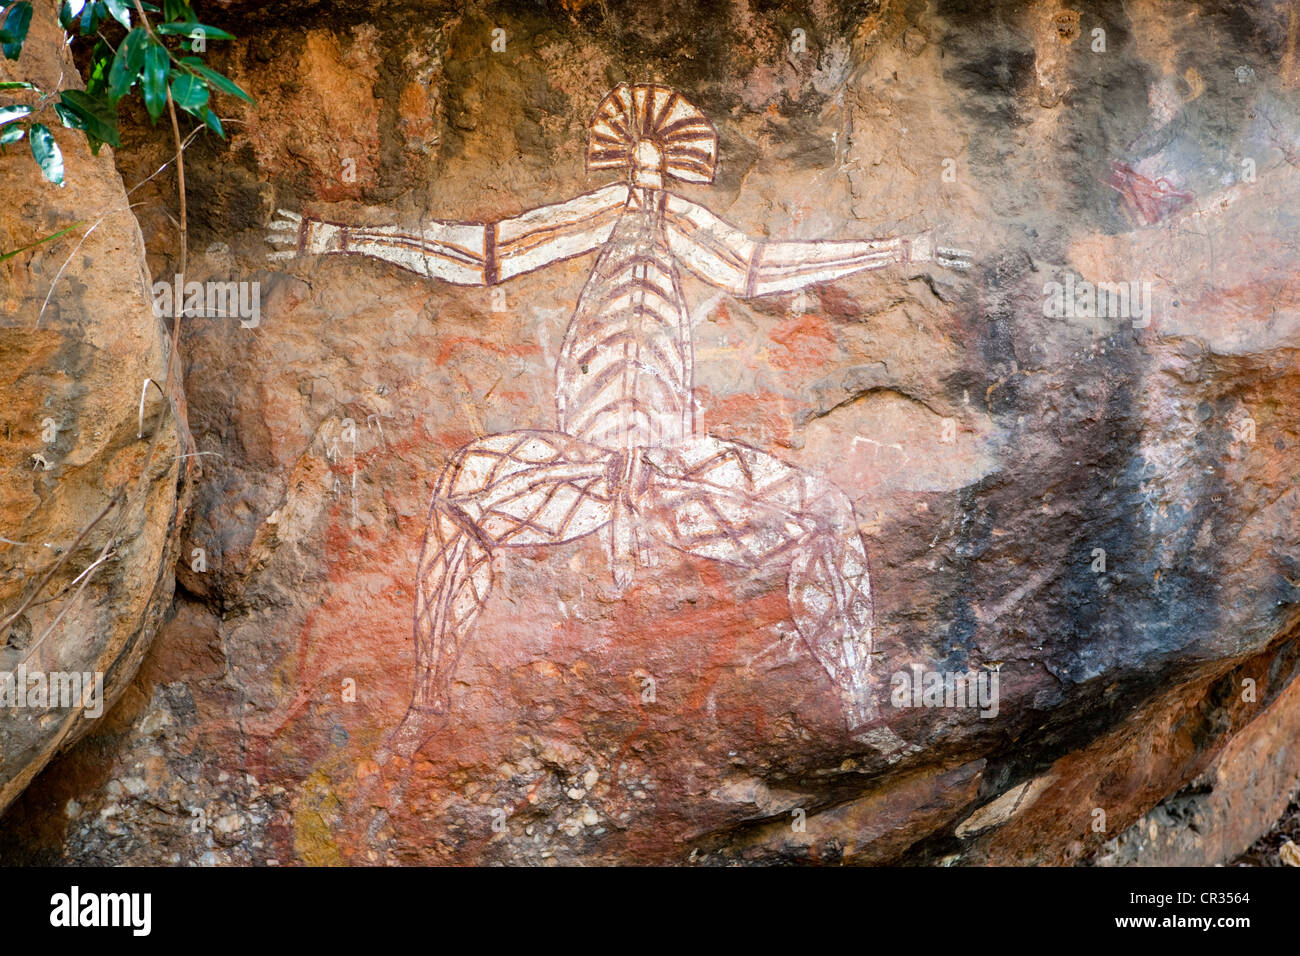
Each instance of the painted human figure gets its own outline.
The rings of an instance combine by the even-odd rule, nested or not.
[[[697,434],[692,389],[693,353],[689,312],[680,281],[681,268],[739,298],[787,293],[893,263],[924,262],[965,269],[967,252],[934,247],[930,236],[868,240],[767,241],[750,238],[703,207],[665,189],[668,179],[708,185],[715,174],[717,135],[710,121],[682,95],[662,85],[620,85],[604,98],[590,122],[586,169],[622,171],[625,179],[570,200],[493,222],[428,222],[419,231],[346,225],[288,213],[272,224],[271,240],[296,247],[272,255],[352,254],[386,260],[425,277],[461,285],[490,286],[568,258],[600,252],[569,323],[556,371],[556,429],[506,432],[477,439],[456,453],[436,483],[418,572],[415,623],[418,670],[411,708],[389,744],[408,755],[420,746],[449,707],[453,673],[493,585],[492,553],[499,548],[562,544],[592,534],[603,535],[616,585],[630,582],[648,536],[679,551],[749,568],[788,567],[788,598],[793,624],[834,685],[849,730],[873,721],[877,712],[869,681],[873,618],[868,559],[849,498],[831,483],[746,444]]]

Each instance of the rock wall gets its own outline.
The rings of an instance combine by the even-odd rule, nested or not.
[[[1095,861],[1100,865],[1188,866],[1230,863],[1283,816],[1300,774],[1300,708],[1295,699],[1300,693],[1300,683],[1293,681],[1265,712],[1234,736],[1206,769],[1174,795],[1168,797],[1107,846]]]
[[[160,396],[169,351],[168,333],[153,311],[144,259],[144,242],[109,147],[92,157],[83,134],[59,128],[53,131],[67,170],[63,188],[43,180],[25,141],[8,146],[0,164],[0,250],[17,251],[78,222],[71,234],[0,262],[0,376],[7,398],[0,422],[0,673],[9,676],[10,693],[0,696],[0,809],[5,808],[57,753],[98,725],[104,713],[126,690],[172,602],[177,542],[184,504],[184,405],[177,388],[167,402]],[[83,87],[49,4],[37,4],[28,39],[18,61],[0,60],[0,81],[25,80],[48,90]],[[91,675],[73,707],[65,706],[63,674]]]
[[[950,864],[1107,862],[1132,823],[1212,768],[1243,765],[1232,739],[1294,722],[1297,655],[1298,360],[1296,10],[1281,4],[894,2],[639,4],[568,1],[546,5],[220,4],[209,19],[239,35],[224,63],[259,105],[228,104],[230,143],[201,140],[190,150],[197,279],[259,282],[258,323],[211,318],[186,322],[183,343],[190,417],[202,471],[183,550],[174,616],[111,717],[30,789],[2,822],[6,860],[127,863],[837,862]],[[279,206],[337,222],[418,230],[432,219],[486,222],[570,198],[617,178],[583,171],[589,118],[616,83],[662,82],[685,94],[717,126],[717,181],[673,188],[753,236],[777,240],[934,234],[974,254],[968,272],[917,261],[774,297],[746,298],[685,277],[693,327],[697,430],[763,451],[846,492],[871,561],[873,725],[847,731],[837,690],[792,623],[785,565],[728,565],[648,538],[630,588],[616,589],[601,538],[495,551],[495,589],[459,654],[448,715],[411,761],[386,755],[415,683],[416,568],[436,479],[466,443],[518,429],[554,430],[554,377],[565,329],[594,257],[573,258],[490,289],[439,284],[370,257],[323,255],[268,261],[267,229]],[[898,687],[918,674],[997,676],[998,697],[984,706],[918,706]],[[160,181],[139,212],[154,277],[172,273],[168,183]],[[116,159],[129,182],[155,169],[166,146],[142,123]],[[1136,283],[1128,310],[1089,309],[1084,283]],[[1214,862],[1251,842],[1244,826],[1178,859]],[[1269,808],[1288,785],[1281,770],[1249,800]]]

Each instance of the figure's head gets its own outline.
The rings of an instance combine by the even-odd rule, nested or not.
[[[711,184],[716,171],[717,131],[704,115],[682,95],[667,87],[654,84],[619,84],[599,105],[590,121],[586,166],[588,171],[600,169],[626,169],[633,184],[653,188],[663,188],[665,177],[692,183]]]

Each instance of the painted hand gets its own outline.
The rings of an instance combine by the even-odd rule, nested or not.
[[[304,217],[289,210],[279,209],[276,217],[268,226],[267,241],[277,245],[295,247],[268,253],[269,260],[294,258],[301,255],[312,255],[343,251],[341,242],[343,227],[322,221],[313,217]]]
[[[941,244],[935,237],[931,229],[912,237],[908,246],[908,262],[933,262],[948,269],[963,270],[970,268],[972,251]]]
[[[268,260],[289,259],[299,255],[298,249],[301,236],[309,224],[303,222],[302,215],[283,209],[278,209],[276,218],[268,225],[267,241],[273,245],[290,246],[294,248],[273,251],[267,254]]]
[[[972,263],[973,251],[935,243],[934,252],[934,261],[945,268],[963,271],[969,269]]]

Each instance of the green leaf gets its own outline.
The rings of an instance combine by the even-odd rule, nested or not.
[[[30,127],[30,142],[33,155],[41,169],[42,173],[47,180],[59,186],[64,185],[64,167],[62,155],[50,131],[45,125],[37,123]]]
[[[115,107],[101,99],[96,98],[78,90],[63,90],[60,95],[60,103],[84,123],[83,128],[92,139],[92,147],[97,151],[93,141],[97,140],[116,147],[120,145],[117,127],[117,113]]]
[[[108,77],[115,50],[106,41],[99,39],[92,51],[85,92],[94,97],[103,97],[108,91]]]
[[[21,81],[5,81],[0,83],[0,90],[30,89],[34,90],[38,89],[35,85],[29,82]]]
[[[59,116],[65,127],[85,131],[85,121],[62,103],[54,103],[54,109]]]
[[[0,146],[2,146],[19,140],[26,134],[26,129],[21,125],[16,124],[0,129]]]
[[[164,0],[164,16],[167,21],[184,21],[191,22],[195,20],[195,15],[188,3],[183,0]]]
[[[209,92],[204,81],[190,74],[178,74],[171,82],[171,93],[176,105],[187,112],[196,113],[207,104],[209,97]]]
[[[77,18],[82,11],[85,5],[85,0],[67,0],[61,6],[59,14],[59,21],[62,28],[67,31],[72,29]]]
[[[82,11],[80,27],[82,36],[93,35],[104,15],[103,3],[98,0],[88,1]]]
[[[193,68],[209,81],[218,91],[241,98],[251,104],[255,102],[251,96],[235,83],[220,73],[199,62],[193,64]]]
[[[0,45],[6,58],[12,60],[18,60],[29,27],[32,14],[32,4],[27,0],[11,4],[7,8],[3,23],[0,27]]]
[[[152,120],[156,122],[160,117],[165,107],[169,61],[168,52],[160,45],[152,42],[145,53],[141,89],[146,107]]]
[[[4,261],[36,247],[44,243],[55,240],[70,232],[75,230],[84,224],[80,221],[70,226],[57,231],[23,247],[1,254],[0,255],[0,262]]]
[[[233,35],[217,28],[193,22],[162,23],[155,27],[156,32],[162,35],[174,35],[190,37],[204,36],[208,39],[222,39],[231,40],[236,39]]]
[[[32,107],[25,105],[18,104],[2,107],[0,107],[0,125],[7,124],[26,116],[32,112]]]
[[[206,125],[221,138],[225,138],[223,129],[219,119],[215,113],[208,107],[204,107],[203,112],[203,118]]]
[[[107,0],[107,7],[113,18],[119,22],[126,30],[131,30],[130,13],[128,5],[124,0]]]
[[[114,103],[127,93],[134,84],[143,66],[145,53],[151,41],[144,27],[138,27],[130,31],[119,47],[109,72],[109,100]]]

